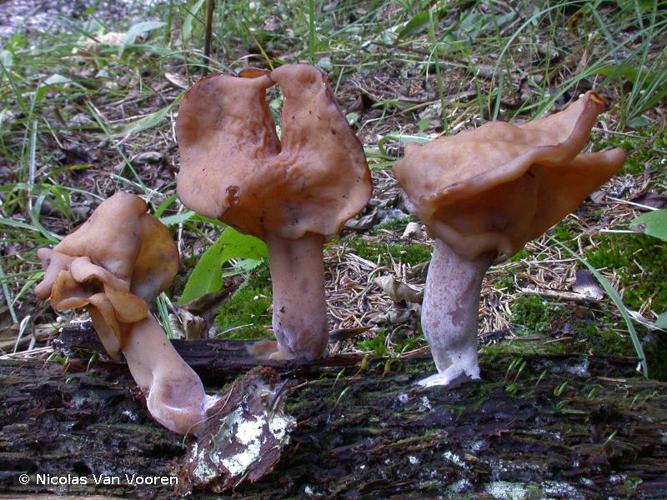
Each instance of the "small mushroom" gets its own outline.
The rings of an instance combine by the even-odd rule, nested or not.
[[[68,235],[52,249],[39,249],[38,254],[45,268],[44,280],[35,287],[36,295],[43,299],[50,298],[52,306],[57,312],[85,307],[89,312],[94,326],[108,354],[117,361],[124,356],[133,377],[145,395],[149,412],[160,423],[172,431],[182,434],[196,430],[198,424],[204,420],[205,411],[214,401],[205,394],[201,380],[175,351],[155,317],[150,313],[148,305],[170,285],[178,269],[179,259],[177,250],[167,228],[149,214],[145,202],[135,195],[119,192],[100,204],[87,221]]]
[[[324,283],[323,242],[340,231],[345,222],[361,210],[370,198],[371,190],[370,174],[361,145],[338,108],[325,75],[315,67],[303,64],[284,65],[274,71],[246,70],[239,77],[220,75],[210,76],[196,83],[185,96],[179,110],[176,128],[181,156],[181,166],[177,181],[177,191],[182,202],[194,211],[222,221],[243,232],[263,239],[268,247],[273,290],[273,328],[278,342],[266,347],[264,354],[274,359],[316,359],[326,354],[328,335]],[[275,82],[284,94],[280,141],[264,94]]]
[[[405,192],[413,212],[423,220],[435,241],[423,299],[422,328],[430,345],[438,373],[421,381],[422,386],[445,385],[480,378],[477,351],[478,311],[482,279],[491,264],[503,261],[516,253],[529,241],[537,237],[578,207],[586,196],[611,177],[624,162],[625,153],[620,149],[591,153],[579,153],[588,141],[591,128],[607,103],[598,93],[589,92],[561,112],[520,125],[498,122],[488,123],[477,129],[439,139],[423,146],[409,145],[405,157],[394,166],[394,173]]]

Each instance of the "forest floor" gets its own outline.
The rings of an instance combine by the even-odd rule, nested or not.
[[[667,244],[633,230],[629,224],[639,214],[667,207],[667,186],[665,116],[667,19],[655,2],[430,2],[426,1],[218,2],[214,17],[213,50],[210,60],[203,59],[205,2],[141,2],[0,0],[0,334],[2,361],[57,364],[64,360],[51,344],[59,329],[88,320],[81,314],[56,315],[31,293],[42,274],[35,250],[52,245],[88,217],[101,200],[120,188],[140,194],[174,234],[181,253],[181,270],[172,289],[158,299],[159,318],[173,337],[270,338],[271,292],[266,263],[235,256],[224,263],[225,286],[188,305],[179,300],[199,259],[224,231],[222,225],[186,210],[174,195],[179,158],[173,128],[180,95],[207,70],[233,73],[247,66],[268,67],[287,62],[310,61],[328,73],[340,108],[364,144],[375,188],[370,204],[324,249],[330,324],[342,340],[332,345],[332,353],[355,353],[382,360],[389,370],[426,351],[419,325],[420,298],[431,249],[424,227],[409,214],[390,170],[408,142],[422,142],[497,119],[519,121],[560,110],[585,91],[595,87],[611,103],[591,135],[592,150],[622,147],[631,155],[617,176],[586,200],[583,206],[507,262],[492,268],[484,281],[480,311],[480,341],[484,358],[494,360],[488,373],[508,394],[525,389],[536,381],[506,378],[530,356],[606,356],[637,359],[634,335],[646,353],[650,377],[667,380],[666,333],[655,324],[667,307]],[[407,285],[417,293],[391,297],[385,276]],[[622,303],[606,294],[596,275],[602,276],[621,295]],[[466,398],[471,388],[447,396],[434,391],[428,398]],[[270,92],[271,106],[278,117],[281,104],[279,93]]]

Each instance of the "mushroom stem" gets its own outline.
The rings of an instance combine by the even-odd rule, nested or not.
[[[216,400],[205,394],[203,385],[197,374],[185,362],[176,351],[153,315],[149,313],[147,318],[127,326],[127,333],[122,351],[126,359],[130,371],[137,384],[145,395],[149,412],[161,424],[170,430],[180,434],[194,433],[198,424],[204,423],[206,409]]]
[[[271,359],[317,359],[325,356],[328,340],[328,327],[324,283],[323,246],[324,238],[320,235],[309,233],[298,239],[287,239],[272,235],[266,237],[273,292],[273,328],[277,341],[277,351],[270,355]]]
[[[421,320],[422,329],[430,345],[438,373],[419,381],[419,384],[425,387],[455,384],[480,377],[477,350],[478,312],[482,279],[495,258],[494,253],[486,253],[473,260],[464,259],[442,241],[437,238],[434,243],[434,250],[429,267],[423,300]]]

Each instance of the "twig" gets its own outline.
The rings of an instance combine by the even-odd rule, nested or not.
[[[587,296],[576,292],[572,292],[546,289],[538,289],[522,288],[518,291],[527,295],[539,296],[564,300],[589,303],[600,302],[596,298]]]
[[[204,77],[208,72],[208,68],[210,59],[212,40],[212,33],[213,17],[215,6],[215,0],[208,0],[207,16],[206,21],[205,41],[204,52],[204,60],[203,71]]]

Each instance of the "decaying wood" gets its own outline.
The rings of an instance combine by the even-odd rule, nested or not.
[[[248,341],[213,339],[204,339],[200,340],[172,340],[174,347],[187,363],[195,370],[205,383],[222,383],[231,376],[235,376],[252,368],[259,364],[258,360],[248,351],[248,347],[253,345],[256,341]],[[294,361],[266,360],[262,362],[263,365],[285,370],[297,370],[301,372],[316,371],[324,367],[338,367],[355,366],[363,359],[363,355],[353,354],[343,354],[330,357],[324,360],[296,362]],[[69,328],[63,329],[56,343],[65,353],[69,353],[73,350],[86,350],[100,353],[104,352],[102,345],[88,324],[84,324],[81,328]]]
[[[482,357],[482,381],[450,390],[417,388],[411,383],[432,370],[429,360],[371,360],[364,371],[359,366],[310,368],[311,372],[279,369],[293,384],[286,402],[286,411],[297,419],[297,427],[273,472],[253,484],[243,483],[235,493],[247,497],[273,497],[314,495],[380,498],[396,495],[424,496],[473,494],[504,498],[523,492],[528,497],[580,498],[636,495],[641,498],[663,497],[667,492],[667,389],[666,383],[634,377],[634,366],[626,361],[563,355],[544,357]],[[93,485],[35,485],[35,473],[63,476],[110,475],[170,476],[186,454],[183,439],[155,425],[144,409],[143,402],[124,366],[97,362],[71,349],[66,371],[60,361],[4,361],[0,363],[2,410],[0,417],[0,490],[16,493],[75,493],[170,498],[175,486]],[[236,372],[215,372],[219,383],[232,380]],[[17,482],[20,473],[30,473],[31,483],[24,487]]]

